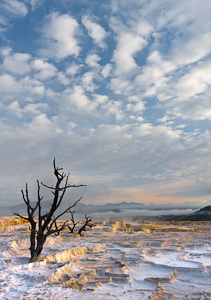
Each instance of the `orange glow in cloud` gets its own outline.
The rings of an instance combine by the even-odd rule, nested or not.
[[[165,193],[162,194],[160,191],[145,191],[141,189],[131,188],[124,188],[120,189],[114,189],[110,190],[110,195],[108,196],[103,196],[92,203],[93,204],[99,204],[99,200],[100,200],[100,204],[113,203],[125,202],[129,202],[142,203],[147,205],[152,203],[155,204],[178,203],[189,202],[201,202],[209,200],[209,198],[205,199],[201,197],[188,198],[168,195]]]

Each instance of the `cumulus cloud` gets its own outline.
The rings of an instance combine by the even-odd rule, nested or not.
[[[172,141],[176,141],[180,139],[180,135],[181,131],[177,130],[173,130],[172,128],[167,126],[161,125],[156,126],[156,127],[149,123],[147,123],[140,125],[140,126],[137,130],[138,134],[141,136],[149,136],[150,134],[151,138],[153,135],[155,139],[156,136],[163,136],[163,137],[171,139]]]
[[[19,97],[26,99],[33,97],[31,98],[38,96],[40,97],[44,96],[45,92],[45,87],[42,82],[39,81],[35,79],[32,79],[28,76],[24,77],[20,79],[16,79],[16,78],[8,74],[4,74],[0,75],[0,90],[2,98],[2,101],[10,101],[11,103],[11,99],[16,99]]]
[[[11,30],[2,32],[4,48],[1,48],[0,77],[0,118],[1,166],[5,171],[1,183],[8,192],[7,199],[17,199],[20,187],[26,181],[43,176],[51,182],[51,159],[57,156],[59,165],[72,172],[71,180],[91,185],[88,200],[92,202],[92,195],[96,195],[95,201],[152,201],[176,201],[200,197],[207,199],[210,195],[210,160],[211,142],[208,122],[211,118],[210,89],[211,78],[210,51],[211,4],[207,1],[203,3],[183,1],[157,0],[153,1],[123,0],[113,0],[105,5],[86,3],[86,15],[80,16],[67,1],[63,2],[53,1],[51,8],[53,12],[46,17],[46,11],[35,10],[41,1],[2,0],[0,23],[4,27],[11,26]],[[11,184],[19,190],[10,193]],[[27,6],[30,11],[30,19],[25,17],[27,13]],[[26,31],[21,31],[21,25],[28,26]],[[20,43],[21,38],[27,40],[27,45]],[[17,17],[22,17],[22,21],[17,23]],[[85,8],[81,2],[83,12]]]
[[[34,8],[43,2],[40,0],[29,0],[29,1],[31,5],[33,10],[36,9]]]
[[[166,80],[165,83],[157,88],[158,96],[159,100],[163,102],[163,107],[167,107],[167,112],[170,116],[175,118],[178,117],[185,119],[201,120],[210,119],[210,107],[209,103],[210,91],[210,75],[211,67],[209,61],[205,60],[207,61],[202,61],[189,68],[188,72],[173,81],[171,77],[168,83]]]
[[[21,90],[21,85],[13,76],[3,73],[5,74],[0,75],[0,91],[2,94],[2,96],[7,96],[9,92],[10,93],[12,94],[16,93],[19,93]]]
[[[9,23],[6,17],[1,15],[0,16],[0,34],[2,35],[6,32],[7,28],[9,25]]]
[[[79,71],[82,65],[76,64],[77,63],[72,63],[66,70],[66,72],[67,74],[72,76],[76,75]]]
[[[49,79],[56,75],[57,71],[57,68],[52,64],[47,62],[42,59],[35,59],[32,63],[32,67],[36,72],[36,73],[35,77],[41,80],[44,80]]]
[[[106,112],[106,114],[110,114],[115,116],[116,120],[122,120],[124,116],[122,109],[122,105],[121,101],[117,101],[111,100],[110,101],[103,105],[102,107]]]
[[[108,102],[109,101],[109,97],[107,95],[93,94],[94,97],[96,102],[99,104],[104,104]]]
[[[211,118],[211,106],[210,99],[204,99],[203,95],[202,97],[198,96],[200,97],[195,97],[192,99],[188,101],[184,102],[168,111],[169,115],[173,115],[177,117],[179,117],[185,120],[193,120],[197,121],[204,120],[210,120]]]
[[[211,4],[207,2],[202,5],[196,2],[192,3],[192,6],[188,1],[178,2],[162,1],[163,5],[168,9],[163,10],[163,13],[158,16],[156,21],[159,29],[168,28],[173,37],[175,28],[180,34],[175,36],[170,43],[171,47],[168,56],[173,62],[179,65],[185,65],[196,62],[206,57],[210,52],[210,34],[207,29],[211,26],[211,22],[208,16],[211,8]],[[160,1],[157,1],[156,6],[158,7]],[[207,20],[204,23],[204,17]]]
[[[112,65],[109,63],[107,64],[103,67],[101,72],[104,78],[107,78],[110,74],[112,69]]]
[[[6,70],[12,73],[18,74],[22,75],[26,73],[29,73],[31,69],[30,64],[31,55],[30,55],[26,53],[18,53],[10,54],[11,50],[9,49],[2,49],[1,53],[4,55],[2,67]]]
[[[143,66],[142,70],[140,74],[136,76],[135,80],[135,84],[137,85],[140,90],[144,91],[144,92],[146,96],[150,96],[161,93],[162,89],[166,86],[166,82],[170,79],[168,77],[169,73],[175,70],[175,66],[171,61],[163,60],[159,52],[155,51],[151,53],[147,59],[148,62],[147,65]]]
[[[76,37],[79,30],[79,26],[77,22],[74,18],[67,14],[61,15],[57,13],[53,13],[49,15],[43,28],[43,35],[46,40],[46,48],[42,49],[41,53],[45,56],[50,57],[54,57],[58,59],[63,59],[69,56],[73,55],[78,56],[81,49],[79,45],[78,46],[78,41]]]
[[[34,115],[38,115],[42,113],[42,111],[44,111],[48,109],[48,105],[45,103],[30,103],[25,106],[22,109],[18,101],[15,101],[8,105],[7,109],[11,112],[13,113],[19,118],[23,117],[24,114],[26,114],[30,113]]]
[[[4,27],[9,24],[7,23],[6,19],[2,16],[0,16],[0,23],[2,27],[0,27],[0,31],[4,31]]]
[[[96,77],[96,73],[91,71],[89,72],[87,72],[83,74],[82,78],[82,82],[83,86],[86,90],[91,91],[93,92],[97,87],[94,82],[94,80]]]
[[[96,54],[91,54],[89,55],[88,55],[85,61],[87,65],[91,66],[89,67],[94,67],[99,66],[98,62],[102,59]]]
[[[0,4],[0,7],[7,11],[9,13],[13,15],[20,16],[24,16],[26,15],[28,11],[27,7],[24,3],[17,0],[3,0],[3,3]]]
[[[127,109],[129,110],[133,110],[135,112],[144,111],[145,109],[145,104],[140,98],[138,95],[132,95],[134,96],[129,96],[128,99],[129,102],[133,102],[128,104],[127,105]]]
[[[121,77],[112,77],[109,84],[111,91],[112,89],[114,93],[118,95],[131,95],[134,85],[132,81],[129,79],[124,79],[126,78],[119,76]]]
[[[205,61],[207,62],[202,62],[197,65],[197,66],[193,68],[187,73],[179,78],[178,82],[175,85],[175,91],[179,100],[181,101],[195,96],[204,92],[210,84],[211,80],[211,65],[209,61]]]
[[[69,78],[65,76],[67,75],[66,74],[62,72],[59,72],[58,75],[58,79],[62,85],[63,83],[64,86],[68,86],[70,82]]]
[[[19,104],[18,101],[16,101],[12,102],[8,107],[8,110],[14,112],[17,117],[21,117],[22,116],[22,112]]]
[[[30,165],[30,172],[33,170],[39,173],[39,168],[37,161],[41,161],[45,160],[45,166],[48,158],[55,155],[60,164],[69,161],[63,165],[67,168],[72,167],[74,173],[83,174],[83,178],[77,178],[80,182],[92,184],[98,180],[108,189],[111,185],[118,186],[119,193],[113,194],[112,199],[121,199],[120,194],[122,191],[121,186],[130,183],[136,186],[142,186],[142,189],[150,188],[153,183],[154,189],[154,196],[149,194],[138,191],[133,195],[138,199],[157,201],[162,201],[164,196],[170,200],[170,195],[174,194],[181,198],[184,193],[188,198],[188,191],[192,191],[192,189],[196,184],[200,173],[201,183],[206,178],[210,178],[210,169],[206,168],[205,174],[203,164],[206,164],[206,156],[202,154],[205,148],[199,146],[205,144],[210,146],[209,135],[200,137],[202,141],[198,142],[194,139],[183,141],[182,135],[180,131],[176,132],[172,129],[165,126],[160,126],[156,127],[151,124],[134,128],[128,125],[121,126],[117,125],[104,125],[102,124],[93,131],[62,133],[57,137],[57,145],[56,149],[51,149],[46,145],[53,145],[55,128],[55,122],[47,117],[46,114],[38,114],[32,121],[30,125],[21,134],[23,141],[26,137],[30,147],[22,151],[22,147],[14,145],[20,145],[20,139],[14,139],[14,134],[11,133],[1,137],[1,141],[9,147],[9,136],[13,135],[13,146],[16,150],[16,157],[22,157],[25,168]],[[39,151],[36,155],[36,164],[27,159],[32,146],[32,141]],[[79,96],[83,93],[78,91],[77,97],[71,99],[71,108],[75,101],[80,101]],[[124,193],[124,200],[135,199],[131,195],[131,190],[128,196]],[[23,169],[26,177],[33,178],[33,174],[29,174],[29,170]],[[86,108],[89,103],[87,99],[83,99],[82,107]],[[14,167],[18,165],[18,161],[10,157]],[[175,181],[183,177],[183,181],[176,185]],[[195,189],[199,198],[200,196],[200,189]],[[202,193],[206,193],[208,185],[204,189]],[[39,138],[33,135],[39,133]],[[186,149],[192,149],[191,153]],[[190,169],[194,166],[194,171]],[[180,172],[178,173],[178,164]],[[168,181],[168,190],[166,184]],[[108,197],[103,200],[109,200]]]
[[[82,22],[86,29],[87,29],[88,33],[90,36],[99,47],[104,48],[106,46],[104,41],[107,35],[107,34],[104,28],[100,25],[93,21],[90,16],[87,15],[82,18]]]
[[[28,104],[23,108],[24,112],[28,113],[29,112],[36,115],[41,114],[43,110],[47,110],[48,109],[48,105],[45,103],[30,103]]]
[[[65,92],[65,96],[68,100],[67,104],[72,105],[81,111],[86,112],[90,112],[96,109],[97,104],[93,102],[89,100],[89,99],[86,95],[84,90],[82,86],[76,86],[72,89],[74,90],[66,90]],[[68,110],[68,107],[67,108]]]
[[[44,87],[43,83],[38,80],[29,77],[29,76],[23,77],[25,78],[20,79],[19,84],[21,85],[22,91],[27,93],[27,92],[32,95],[36,95],[40,96],[44,95],[45,91],[45,85]]]
[[[130,103],[131,104],[127,104],[127,110],[131,110],[135,112],[137,112],[145,110],[145,106],[143,102],[140,101],[136,104],[135,105]]]
[[[204,33],[197,36],[192,36],[188,38],[184,41],[185,40],[181,40],[176,43],[175,44],[170,54],[172,61],[179,65],[185,65],[193,63],[198,61],[204,58],[211,53],[211,34],[209,33]]]
[[[118,41],[117,48],[114,52],[113,59],[114,63],[115,61],[116,67],[115,74],[118,75],[127,73],[133,70],[137,65],[133,56],[138,52],[143,49],[143,48],[146,44],[146,40],[144,39],[140,36],[135,35],[131,33],[123,33],[118,37]]]

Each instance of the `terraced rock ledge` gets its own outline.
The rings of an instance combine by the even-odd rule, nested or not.
[[[100,222],[83,237],[66,231],[59,236],[52,236],[47,240],[42,257],[38,262],[28,263],[29,253],[29,239],[28,224],[23,224],[1,227],[4,229],[0,234],[0,299],[6,299],[110,299],[150,299],[154,300],[161,299],[211,299],[210,277],[211,273],[211,224],[207,222],[178,222],[177,226],[170,223],[146,222],[134,225],[127,224],[123,221]]]

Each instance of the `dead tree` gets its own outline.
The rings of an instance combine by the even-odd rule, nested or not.
[[[91,228],[91,227],[95,226],[94,225],[92,221],[92,219],[89,215],[88,218],[85,214],[85,221],[82,227],[78,230],[78,234],[81,235],[83,231],[86,231],[86,228],[87,226]]]
[[[29,221],[31,225],[30,232],[30,252],[31,256],[30,261],[31,262],[38,260],[43,249],[43,246],[48,236],[52,234],[59,234],[66,226],[68,220],[57,226],[57,220],[66,213],[69,212],[71,213],[71,209],[80,201],[82,197],[76,201],[73,205],[70,206],[60,214],[56,216],[54,214],[58,209],[64,197],[65,193],[68,188],[75,187],[81,187],[86,185],[72,185],[68,184],[69,173],[66,177],[66,174],[60,172],[61,168],[56,167],[55,159],[53,160],[54,174],[56,178],[56,182],[55,186],[47,186],[41,182],[42,186],[50,189],[53,195],[53,200],[48,213],[42,213],[41,202],[43,198],[40,195],[40,184],[37,179],[37,201],[34,207],[32,207],[29,197],[28,190],[28,185],[26,184],[25,194],[21,189],[23,199],[27,207],[27,211],[28,217],[21,216],[20,214],[16,213],[14,214],[20,217]],[[63,188],[61,186],[61,182],[66,178]],[[36,211],[38,215],[38,221],[35,220],[35,215]]]
[[[80,223],[80,221],[75,222],[74,217],[75,210],[74,212],[70,212],[71,216],[70,222],[71,220],[72,224],[72,228],[68,223],[67,226],[72,234],[73,233],[75,232],[75,227],[78,226],[76,225]]]

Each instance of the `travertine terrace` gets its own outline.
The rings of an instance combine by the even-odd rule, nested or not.
[[[65,231],[58,236],[53,236],[48,239],[44,248],[42,258],[37,262],[29,263],[29,239],[28,224],[23,224],[1,227],[0,234],[0,299],[109,299],[154,299],[211,299],[211,288],[210,284],[211,262],[210,223],[180,223],[176,225],[161,223],[144,222],[138,225],[127,224],[123,221],[100,222],[83,237]]]

